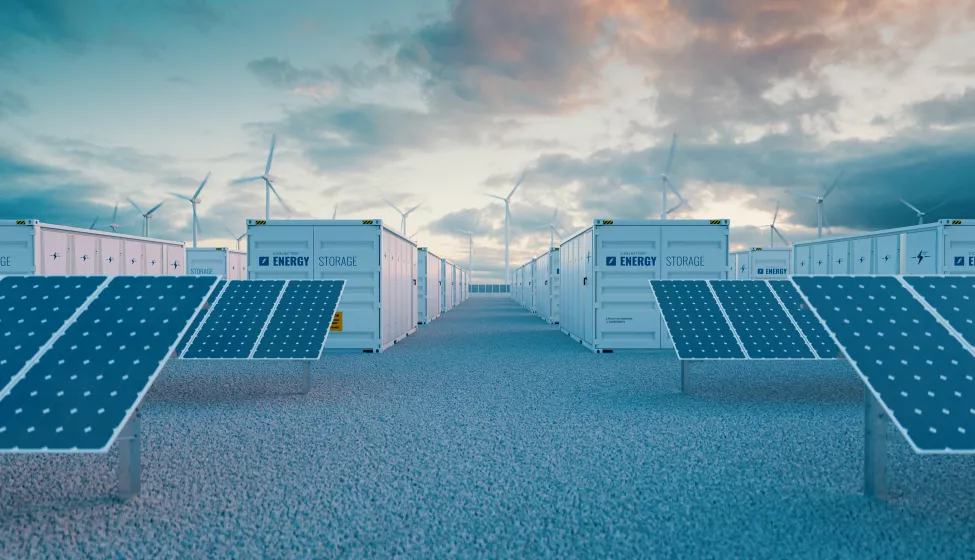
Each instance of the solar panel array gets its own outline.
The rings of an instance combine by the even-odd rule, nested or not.
[[[788,281],[783,285],[763,280],[649,280],[663,319],[673,341],[678,357],[683,360],[766,359],[831,359],[837,357],[839,350],[815,317],[805,306],[794,286]]]
[[[849,358],[850,362],[917,453],[975,453],[975,350],[972,345],[974,330],[971,325],[975,285],[972,279],[947,277],[838,276],[834,277],[793,277],[806,301]]]
[[[280,360],[318,360],[323,353],[328,333],[344,289],[345,280],[232,280],[227,283],[189,339],[180,357],[184,359],[257,359]]]
[[[215,286],[217,276],[129,276],[111,277],[7,277],[0,280],[0,292],[21,305],[0,306],[0,324],[9,325],[26,309],[34,326],[43,324],[44,330],[35,330],[31,347],[38,346],[41,350],[20,370],[0,396],[0,452],[104,452],[110,447],[166,362],[177,343]],[[0,355],[11,356],[10,350],[23,343],[6,336],[0,343]],[[16,351],[20,363],[26,351]],[[29,306],[29,299],[43,305]],[[20,340],[31,331],[22,331]]]

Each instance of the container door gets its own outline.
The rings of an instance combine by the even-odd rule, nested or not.
[[[829,252],[830,264],[829,271],[831,274],[844,275],[851,274],[851,247],[852,243],[848,241],[829,243]]]
[[[424,322],[428,321],[427,306],[428,295],[426,290],[427,286],[427,277],[426,273],[427,265],[427,252],[419,252],[420,256],[418,271],[418,293],[417,297],[418,301],[419,313],[418,320]]]
[[[247,246],[247,276],[252,279],[309,279],[316,278],[316,259],[338,258],[343,255],[340,251],[331,255],[328,248],[320,253],[315,248],[315,230],[314,226],[272,225],[254,225],[248,227]],[[340,276],[335,278],[321,277],[325,279],[341,279],[345,278]],[[324,264],[334,264],[334,260]],[[345,300],[344,294],[340,307]],[[327,339],[331,340],[331,333]]]
[[[938,251],[939,233],[938,229],[933,228],[924,230],[905,233],[906,240],[905,247],[905,267],[904,274],[937,274],[941,272],[938,265],[939,259]]]
[[[791,251],[780,249],[768,249],[761,251],[755,251],[750,254],[751,264],[752,279],[783,279],[788,277],[792,258]]]
[[[874,262],[873,255],[873,248],[876,238],[863,238],[861,239],[856,239],[852,241],[852,253],[851,257],[852,263],[852,273],[856,275],[867,275],[871,273],[871,268]]]
[[[975,274],[975,227],[967,225],[949,225],[942,228],[942,236],[944,259],[943,265],[945,274]]]
[[[166,270],[166,257],[162,245],[155,243],[145,242],[143,246],[146,275],[164,275]]]
[[[125,275],[144,275],[143,256],[143,243],[131,240],[125,240],[123,243],[123,254],[122,273]]]
[[[100,240],[98,275],[115,276],[121,274],[122,258],[122,241],[117,238],[106,237]]]
[[[873,253],[873,264],[872,273],[881,275],[888,274],[899,274],[901,258],[900,255],[900,234],[895,234],[875,238]]]
[[[811,274],[811,246],[806,245],[793,248],[794,275],[807,275]]]
[[[736,255],[736,277],[739,279],[749,279],[751,270],[750,263],[750,253],[744,252]]]
[[[41,229],[41,253],[43,261],[43,270],[38,272],[43,275],[65,275],[70,274],[71,266],[70,267],[71,254],[69,248],[69,239],[67,233],[53,230]]]
[[[99,259],[97,250],[98,238],[90,234],[73,232],[68,234],[68,238],[72,256],[68,274],[79,275],[93,275],[97,274],[97,264]]]
[[[824,243],[819,243],[811,247],[811,273],[814,275],[825,275],[829,273],[830,262],[829,245]]]

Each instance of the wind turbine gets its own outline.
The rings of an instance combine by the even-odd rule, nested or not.
[[[208,180],[210,173],[209,171],[195,192],[192,197],[190,197],[176,193],[169,193],[172,195],[187,201],[191,203],[193,214],[192,224],[193,234],[193,247],[197,248],[197,233],[201,232],[198,220],[197,211],[197,206],[202,200],[198,198]]]
[[[284,201],[274,187],[274,183],[278,181],[277,177],[270,175],[270,173],[276,141],[276,135],[272,135],[269,153],[264,172],[261,176],[248,177],[236,179],[230,182],[236,184],[261,180],[265,181],[266,207],[265,219],[269,221],[270,217],[269,209],[270,207],[270,195],[272,191],[279,202],[285,209],[289,211],[289,215],[292,210]]]
[[[555,247],[554,240],[557,233],[561,239],[562,235],[560,231],[555,224],[557,218],[558,212],[558,208],[555,208],[550,222],[547,226],[550,232],[550,248]]]
[[[385,202],[398,212],[401,216],[401,232],[405,237],[407,230],[407,217],[414,211],[420,207],[423,203],[418,204],[409,210],[404,213],[390,201],[386,199],[383,199]]]
[[[510,202],[512,197],[519,187],[525,177],[525,171],[521,176],[507,197],[503,198],[499,196],[485,193],[485,195],[505,202],[505,272],[506,284],[510,284],[509,244],[510,212]]]
[[[143,212],[139,206],[130,198],[128,200],[133,207],[141,214],[144,219],[143,235],[148,238],[149,236],[149,226],[150,220],[153,216],[154,212],[164,204],[164,201],[159,203],[155,206],[151,208],[148,212]]]
[[[775,225],[780,206],[778,202],[776,204],[776,209],[774,213],[772,222],[766,227],[770,227],[770,242],[769,246],[774,248],[774,239],[773,234],[777,236],[787,245],[789,244],[789,241],[783,236],[779,230]]]
[[[336,203],[333,210],[332,220],[335,220],[337,216],[337,211],[338,207],[337,203]]]
[[[117,222],[118,206],[118,202],[116,202],[113,212],[112,222],[107,226],[114,232],[112,233],[117,233],[120,226]]]
[[[473,237],[474,235],[473,230],[476,229],[480,222],[480,216],[471,229],[472,230],[456,230],[460,233],[467,235],[469,239],[469,258],[468,271],[470,275],[470,282],[473,282]]]
[[[225,228],[225,229],[231,236],[231,237],[235,239],[237,244],[236,247],[238,251],[240,248],[240,241],[247,235],[246,231],[245,233],[240,235],[241,236],[236,236],[229,228]]]
[[[831,185],[827,188],[821,194],[817,196],[796,192],[789,192],[795,196],[816,201],[817,205],[818,221],[818,238],[822,238],[822,230],[824,223],[829,229],[829,224],[824,212],[824,208],[823,203],[825,199],[836,187],[846,171],[841,170]]]
[[[902,198],[898,199],[905,205],[917,213],[918,221],[919,225],[924,223],[924,216],[943,206],[948,203],[948,199],[935,206],[926,211],[922,211],[912,205]]]

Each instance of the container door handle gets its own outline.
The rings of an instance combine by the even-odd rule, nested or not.
[[[584,285],[586,285],[587,279],[587,277],[584,277],[583,282]]]

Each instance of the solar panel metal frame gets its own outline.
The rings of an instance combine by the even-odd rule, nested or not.
[[[850,357],[845,346],[840,343],[835,334],[828,326],[818,311],[811,303],[806,295],[790,276],[789,280],[794,285],[808,307],[846,357],[848,362],[863,382],[875,401],[882,409],[886,417],[891,421],[914,452],[920,455],[975,455],[975,449],[951,450],[923,450],[918,447],[884,401],[870,383],[868,379]],[[922,298],[903,279],[904,275],[870,274],[862,275],[802,275],[807,277],[849,278],[853,279],[866,277],[877,278],[893,278],[940,324],[948,331],[949,335],[959,341],[965,349],[975,357],[975,349],[969,344]],[[905,275],[911,277],[925,276],[932,277],[949,275]]]
[[[217,283],[219,276],[207,275],[182,275],[179,277],[212,278],[210,288],[197,307],[197,312],[190,316],[186,324],[175,339],[153,374],[148,377],[144,388],[138,393],[132,405],[127,409],[123,419],[116,428],[106,444],[101,449],[0,449],[0,454],[106,454],[128,425],[132,417],[140,407],[143,400],[161,371],[167,364],[176,346],[206,302]],[[137,279],[156,278],[171,278],[163,275],[140,276],[121,275],[108,277],[95,293],[101,293],[111,282],[121,278],[133,278]],[[97,297],[87,301],[84,307],[65,324],[64,329],[57,338],[60,338],[77,317],[93,303]],[[57,339],[53,339],[49,349]],[[24,377],[30,371],[24,372]]]
[[[0,400],[7,396],[13,388],[41,358],[88,307],[108,285],[113,277],[106,276],[102,282],[86,299],[78,309],[67,318],[64,322],[37,351],[0,391]],[[0,281],[6,278],[30,278],[30,275],[9,275],[0,277]],[[85,275],[89,277],[98,277],[101,275]]]
[[[908,282],[903,278],[941,278],[945,279],[962,277],[975,279],[975,275],[951,275],[939,274],[915,275],[901,275],[896,277],[905,287],[935,318],[944,327],[962,344],[964,348],[975,356],[975,343],[967,340],[963,334],[950,324],[950,322],[940,314],[934,306]]]
[[[316,358],[297,358],[293,357],[281,358],[259,358],[254,355],[261,342],[282,298],[290,283],[291,279],[275,279],[266,278],[258,279],[227,280],[221,292],[217,297],[204,318],[200,323],[188,342],[182,353],[178,358],[187,360],[214,361],[248,360],[267,361],[295,361],[318,360],[322,358],[330,329],[326,331],[320,350]],[[184,357],[192,346],[197,335],[207,322],[210,314],[219,304],[221,298],[231,283],[242,282],[267,282],[265,281],[284,282],[258,336],[250,350],[247,358],[225,358],[221,357],[195,358]],[[336,305],[328,322],[333,322],[347,282],[343,279],[301,279],[301,281],[337,282],[341,284]]]
[[[186,340],[186,344],[183,348],[183,352],[179,352],[177,353],[175,349],[171,358],[181,359],[182,353],[186,351],[199,328],[208,316],[211,309],[216,305],[216,301],[224,292],[229,281],[225,275],[218,275],[218,279],[215,286],[222,281],[224,281],[216,295],[216,297],[203,314],[200,322],[192,331],[187,333],[190,337]],[[183,341],[182,337],[177,343],[176,349],[180,348],[178,343]],[[204,303],[209,303],[209,295],[207,299]],[[190,327],[194,326],[191,322]],[[196,316],[200,316],[199,312]],[[194,320],[195,322],[196,317],[195,315]],[[212,291],[210,295],[213,295]]]
[[[761,279],[655,279],[659,281],[674,282],[703,281],[707,284],[723,316],[745,357],[741,358],[682,358],[676,344],[674,348],[679,360],[684,361],[735,361],[750,360],[766,362],[773,361],[822,361],[833,360],[837,358],[826,358],[820,357],[784,303],[771,285],[768,280]],[[760,282],[765,284],[782,310],[788,318],[810,351],[813,357],[803,358],[785,358],[777,357],[773,358],[753,357],[749,355],[739,335],[711,283],[712,281],[723,282]],[[660,315],[666,329],[670,332],[665,313],[660,309]],[[647,281],[656,301],[656,293],[653,288],[652,280]],[[796,290],[801,294],[801,290]]]
[[[791,276],[784,279],[766,279],[760,280],[767,284],[778,302],[801,335],[804,340],[813,352],[816,360],[820,360],[827,361],[841,359],[835,356],[825,357],[821,356],[813,344],[808,338],[802,328],[795,319],[795,317],[776,290],[771,281],[780,281],[789,282],[802,298],[802,293],[793,281]],[[808,361],[813,359],[807,358],[790,358],[790,360],[799,360]],[[808,302],[803,299],[803,301],[808,307]],[[815,317],[818,322],[819,317]]]
[[[741,361],[750,359],[741,342],[740,338],[734,328],[731,324],[725,311],[718,300],[714,291],[707,280],[699,279],[654,279],[659,281],[676,282],[705,281],[712,296],[733,336],[737,342],[743,356],[742,358],[682,358],[676,344],[674,344],[674,349],[678,359],[683,362],[698,361]],[[665,314],[660,306],[656,293],[653,287],[651,278],[648,284],[655,300],[656,300],[664,326],[670,335],[671,331],[667,323]],[[671,340],[673,341],[673,336],[671,333]]]

